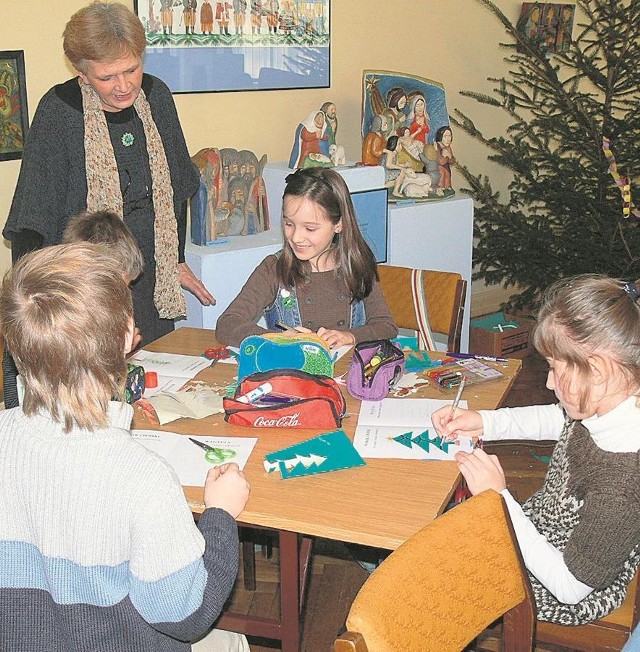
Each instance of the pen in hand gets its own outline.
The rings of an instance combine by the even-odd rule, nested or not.
[[[460,384],[459,384],[457,393],[450,410],[449,415],[448,422],[452,421],[455,415],[455,412],[459,405],[461,398],[466,382],[466,376],[463,375]]]

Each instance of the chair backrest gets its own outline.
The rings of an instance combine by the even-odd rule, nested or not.
[[[452,652],[461,650],[490,624],[504,614],[503,649],[520,652],[532,651],[535,611],[531,590],[506,508],[500,495],[493,491],[486,491],[460,504],[425,527],[390,555],[367,580],[354,600],[347,619],[348,632],[335,642],[334,652],[390,652],[395,650],[429,652]]]
[[[429,325],[432,332],[444,334],[447,336],[447,350],[459,352],[466,292],[466,281],[458,273],[427,270],[420,270]],[[417,313],[414,294],[413,269],[388,265],[379,265],[378,270],[382,290],[393,318],[398,327],[421,332],[421,315]]]

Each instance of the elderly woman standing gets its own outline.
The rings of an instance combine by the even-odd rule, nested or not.
[[[142,57],[145,46],[145,32],[139,20],[124,4],[96,2],[74,13],[64,31],[64,52],[79,75],[47,92],[40,102],[27,138],[19,178],[3,236],[12,242],[13,261],[31,250],[58,243],[70,217],[81,211],[112,210],[124,218],[144,256],[144,272],[132,286],[136,322],[146,343],[172,331],[175,319],[187,313],[181,286],[193,292],[205,306],[216,301],[184,262],[187,199],[198,189],[198,176],[188,152],[171,93],[163,81],[142,72]]]

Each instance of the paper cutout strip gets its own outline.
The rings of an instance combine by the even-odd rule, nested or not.
[[[623,214],[624,218],[628,218],[631,213],[637,218],[640,219],[640,211],[637,210],[631,199],[631,188],[629,179],[622,176],[619,172],[615,158],[610,146],[610,141],[607,137],[603,137],[603,144],[602,148],[609,165],[608,170],[612,176],[616,184],[620,189],[623,201]]]

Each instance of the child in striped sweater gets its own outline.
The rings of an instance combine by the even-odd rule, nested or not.
[[[131,296],[118,265],[103,247],[90,244],[71,244],[46,248],[24,256],[5,278],[0,295],[0,328],[26,386],[23,405],[0,413],[0,548],[0,649],[7,652],[147,651],[186,652],[198,638],[197,650],[248,650],[244,637],[216,631],[206,637],[233,588],[238,562],[237,518],[247,501],[250,486],[235,464],[211,470],[205,480],[205,510],[196,526],[176,476],[163,460],[141,447],[129,434],[133,409],[113,396],[122,396],[126,370],[125,356],[135,335]]]

